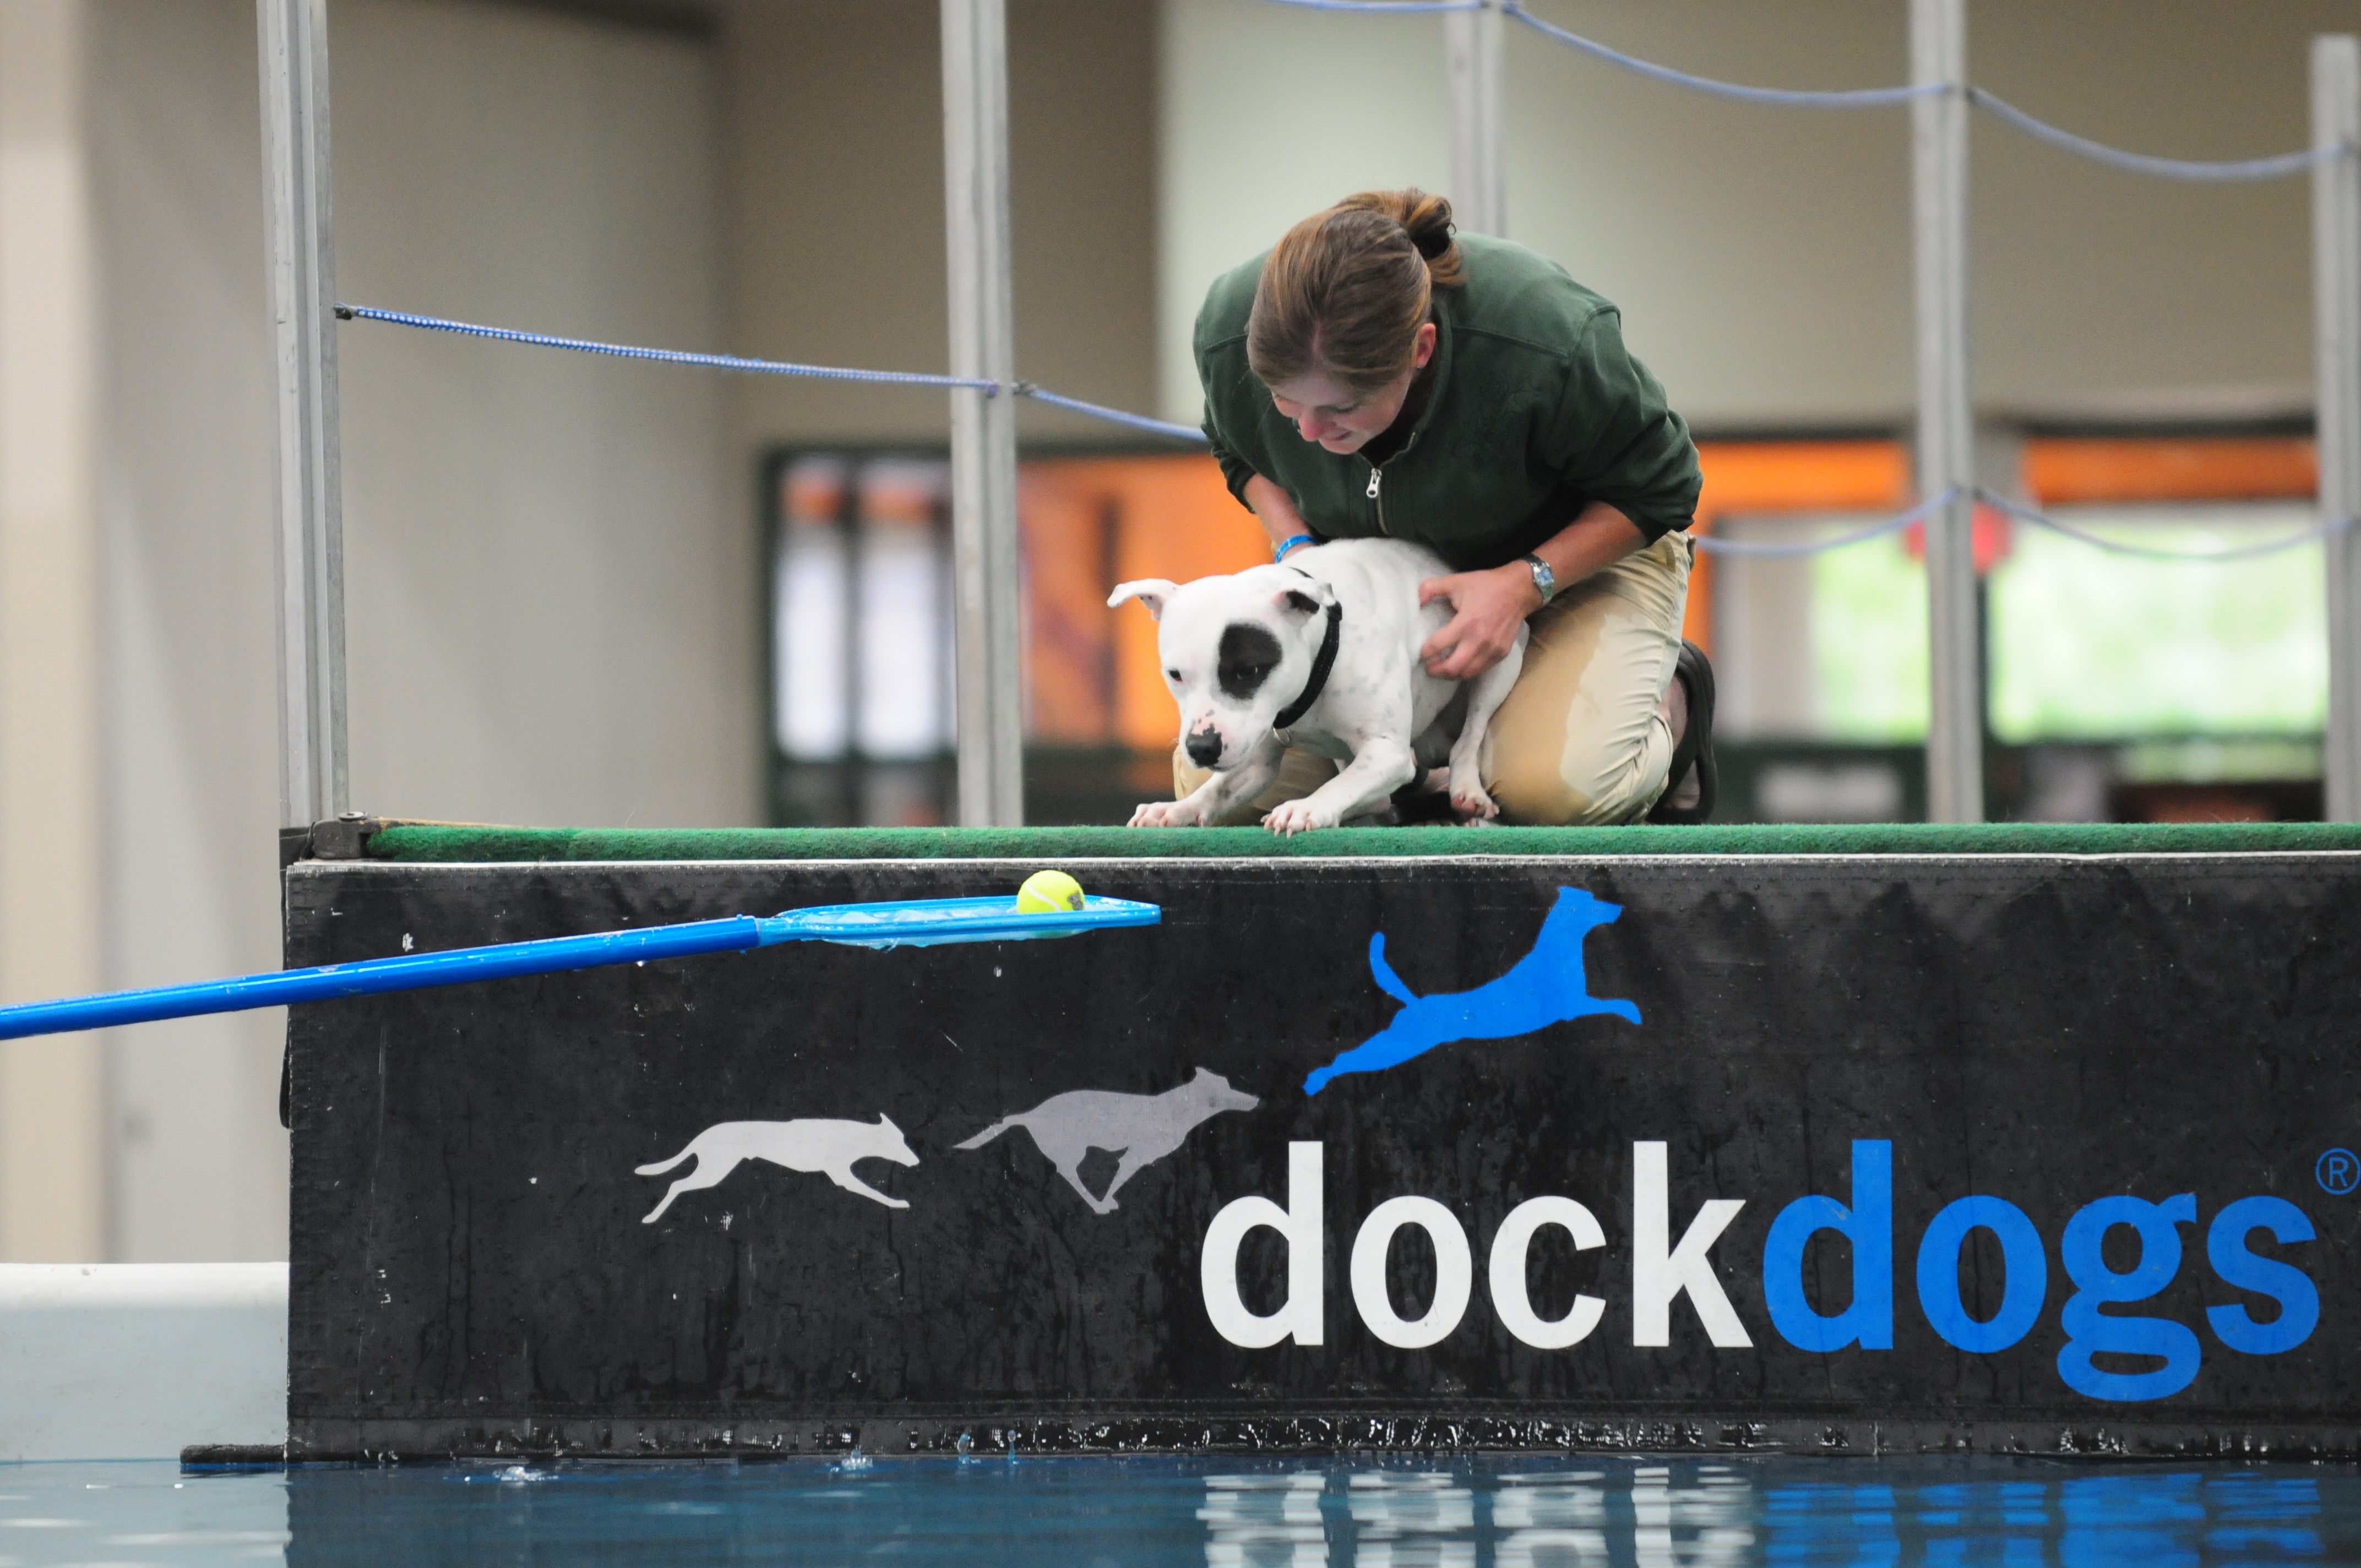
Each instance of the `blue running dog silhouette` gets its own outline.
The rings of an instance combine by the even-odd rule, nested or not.
[[[1371,938],[1368,959],[1377,985],[1405,1004],[1385,1029],[1307,1076],[1305,1093],[1315,1096],[1331,1080],[1345,1074],[1376,1071],[1400,1065],[1439,1046],[1463,1040],[1509,1038],[1533,1033],[1552,1024],[1596,1014],[1613,1014],[1638,1025],[1642,1016],[1633,1002],[1589,995],[1582,946],[1591,929],[1616,921],[1622,909],[1577,888],[1562,887],[1531,951],[1499,978],[1469,991],[1421,997],[1413,993],[1385,960],[1383,933]]]

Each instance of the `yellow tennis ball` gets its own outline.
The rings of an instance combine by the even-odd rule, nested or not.
[[[1071,876],[1060,871],[1045,870],[1032,874],[1023,883],[1016,898],[1016,907],[1019,912],[1035,913],[1074,912],[1083,908],[1084,894],[1081,885]]]

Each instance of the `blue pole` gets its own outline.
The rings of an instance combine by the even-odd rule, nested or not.
[[[1079,910],[1020,911],[1011,897],[920,900],[807,907],[763,918],[747,916],[621,931],[509,943],[0,1007],[0,1039],[660,959],[747,949],[791,941],[818,940],[878,948],[1066,937],[1088,931],[1158,924],[1161,909],[1156,905],[1093,896]]]
[[[750,948],[763,944],[763,920],[741,916],[713,921],[473,948],[59,1000],[0,1008],[0,1039],[595,967]]]

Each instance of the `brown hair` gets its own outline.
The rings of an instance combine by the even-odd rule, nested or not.
[[[1247,326],[1247,355],[1252,370],[1267,385],[1276,385],[1317,368],[1355,391],[1368,391],[1390,383],[1411,367],[1417,328],[1431,318],[1433,291],[1460,286],[1464,277],[1447,199],[1407,189],[1357,193],[1293,225],[1270,254],[1260,276]]]

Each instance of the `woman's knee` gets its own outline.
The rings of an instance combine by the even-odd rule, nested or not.
[[[1653,769],[1644,744],[1632,743],[1592,753],[1582,766],[1567,767],[1565,759],[1522,758],[1504,761],[1489,786],[1507,820],[1534,826],[1609,826],[1634,820],[1645,813],[1664,789],[1665,766],[1657,761]]]
[[[1599,826],[1631,821],[1643,815],[1664,790],[1672,751],[1671,734],[1660,706],[1661,696],[1643,683],[1610,696],[1586,684],[1566,694],[1545,685],[1532,694],[1543,700],[1496,728],[1488,739],[1485,776],[1507,818],[1538,826]]]

